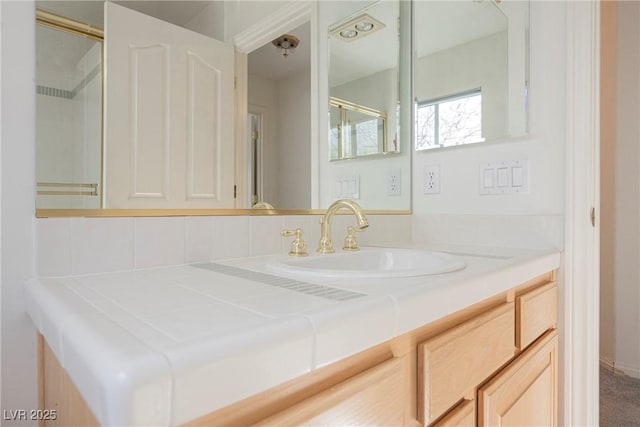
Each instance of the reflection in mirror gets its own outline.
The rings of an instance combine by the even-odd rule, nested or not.
[[[415,3],[415,20],[421,24],[415,27],[415,47],[416,51],[415,78],[416,123],[415,150],[447,147],[487,141],[522,135],[526,132],[526,92],[528,84],[528,2],[523,1],[498,4],[491,0],[480,1],[464,0],[455,2],[445,1],[419,1]]]
[[[37,208],[100,208],[101,180],[102,120],[102,42],[101,31],[69,20],[63,22],[58,16],[38,10],[36,31],[36,148]]]
[[[401,87],[409,87],[410,22],[410,2],[383,0],[362,9],[362,2],[329,2],[320,4],[322,15],[336,20],[329,21],[327,34],[329,67],[328,74],[327,125],[328,139],[319,146],[319,171],[320,207],[326,207],[337,199],[346,198],[355,200],[366,209],[410,209],[410,157],[411,151],[402,147],[402,136],[408,139],[406,131],[411,127],[410,114],[399,114],[409,110],[411,97],[408,90],[401,93]]]
[[[330,159],[335,160],[366,156],[385,153],[387,146],[386,124],[387,116],[385,112],[372,109],[345,101],[331,96],[330,101]]]
[[[349,116],[355,120],[356,111],[365,115],[360,122],[353,122],[353,126],[344,121],[338,134],[338,144],[342,140],[343,152],[335,156],[331,155],[330,160],[350,158],[366,155],[386,153],[386,144],[378,144],[376,150],[371,149],[372,143],[361,142],[371,148],[357,151],[357,137],[366,138],[363,134],[372,135],[373,130],[380,141],[395,141],[393,152],[397,151],[397,111],[399,103],[398,71],[399,53],[398,2],[386,1],[377,4],[333,26],[329,31],[329,62],[330,66],[329,79],[330,107],[337,107],[339,98],[343,118]],[[377,135],[378,126],[368,118],[372,116],[384,117],[385,133]],[[354,145],[353,151],[349,145]]]
[[[269,41],[264,47],[274,59],[285,60],[284,68],[294,71],[293,60],[304,58],[306,76],[298,78],[291,75],[262,86],[271,90],[278,108],[288,104],[277,114],[259,99],[260,90],[250,91],[257,86],[249,81],[249,134],[257,131],[256,143],[247,139],[247,170],[254,171],[241,181],[252,182],[252,188],[237,188],[243,199],[240,203],[233,200],[234,182],[220,181],[225,203],[215,207],[205,204],[212,194],[207,166],[212,163],[209,134],[196,132],[192,135],[171,135],[171,141],[182,144],[189,140],[192,165],[167,145],[168,137],[155,134],[168,129],[157,125],[163,102],[141,102],[141,118],[152,124],[139,147],[151,150],[148,155],[114,154],[112,141],[127,141],[115,135],[108,123],[114,119],[97,112],[90,120],[87,114],[104,102],[89,93],[104,75],[105,100],[109,93],[127,94],[126,85],[131,73],[96,72],[88,60],[99,59],[99,45],[86,45],[75,61],[76,66],[87,55],[81,71],[64,84],[47,81],[56,74],[48,75],[45,52],[53,53],[53,37],[38,36],[38,86],[73,92],[80,81],[86,81],[85,95],[77,91],[74,103],[84,96],[83,121],[80,126],[79,116],[62,118],[61,113],[74,108],[57,108],[57,114],[49,117],[40,113],[54,111],[47,104],[70,101],[50,96],[47,88],[38,94],[38,143],[38,216],[59,215],[102,215],[94,212],[76,213],[66,210],[83,208],[132,209],[127,214],[146,214],[141,211],[153,207],[153,215],[162,215],[162,209],[213,209],[273,206],[277,209],[327,208],[338,195],[335,184],[348,176],[358,181],[359,200],[367,210],[408,210],[410,206],[410,150],[400,151],[398,140],[409,141],[410,124],[399,126],[398,120],[410,120],[410,114],[399,115],[399,107],[409,110],[411,96],[403,95],[407,102],[399,103],[398,86],[403,86],[398,74],[408,74],[409,68],[398,70],[398,9],[398,0],[382,0],[362,12],[362,1],[318,2],[317,18],[304,35],[297,35],[301,44],[285,58]],[[369,150],[394,154],[385,156],[364,156],[336,162],[329,162],[329,147],[324,142],[325,129],[317,130],[316,122],[325,118],[325,97],[319,114],[310,115],[319,108],[316,92],[325,94],[324,77],[319,88],[310,86],[326,73],[331,80],[331,94],[388,115],[386,120],[373,126],[379,134]],[[204,27],[210,12],[205,10],[212,2],[178,0],[174,1],[111,1],[106,4],[120,5],[181,27],[214,33],[220,41],[224,32]],[[331,48],[331,60],[324,56],[327,30],[347,16],[355,16],[365,13],[385,26],[363,39],[356,38],[339,54],[340,48]],[[62,1],[42,0],[36,2],[36,7],[101,28],[105,27],[103,1]],[[148,68],[137,74],[140,83],[158,86],[166,76],[158,71],[165,47],[164,41],[151,49],[138,48]],[[120,31],[138,30],[145,35],[150,32],[132,24],[117,25],[110,19],[113,26],[104,30],[126,45],[148,46],[131,40]],[[209,62],[190,57],[196,77],[202,80],[211,75]],[[233,155],[223,149],[221,170],[232,178]],[[211,97],[201,96],[206,91],[195,91],[189,100],[198,103],[197,112],[204,111],[200,103],[212,106]],[[386,31],[388,38],[387,44],[362,47],[367,38],[377,37]],[[391,194],[387,187],[388,178],[400,175],[403,186]],[[137,168],[115,163],[109,159],[141,159]],[[318,68],[311,72],[311,49],[317,49]],[[254,51],[248,60],[258,69],[265,68]],[[183,169],[196,165],[203,174],[185,174]],[[126,204],[118,204],[112,197],[117,187]],[[158,33],[171,37],[176,27],[170,26]],[[188,203],[176,204],[178,189],[181,197],[186,193]],[[367,79],[376,80],[377,86],[360,87]],[[319,133],[323,134],[323,144],[311,146]],[[204,113],[193,117],[198,124],[205,123]],[[158,97],[161,91],[146,89],[145,94]],[[134,127],[120,123],[113,129],[128,130]],[[76,54],[62,51],[56,61]],[[131,178],[132,170],[147,175]],[[52,174],[46,168],[63,159],[60,166],[51,167]],[[172,130],[183,132],[184,126],[171,126]],[[129,204],[133,192],[138,199],[135,204]],[[58,212],[44,212],[45,208],[59,208]],[[287,8],[275,8],[285,17]],[[356,121],[355,115],[347,114],[347,120]],[[127,109],[113,107],[114,114]],[[225,144],[235,138],[224,136]],[[106,136],[102,142],[102,121]],[[406,25],[400,32],[411,33]],[[367,32],[367,24],[357,30]],[[132,182],[139,187],[130,192]],[[339,61],[352,61],[354,67]],[[173,101],[186,98],[174,95]],[[121,215],[115,211],[103,215]],[[357,195],[347,191],[342,196]],[[221,105],[232,106],[233,102],[225,102]],[[60,187],[51,184],[74,184]],[[65,48],[74,44],[64,41]],[[62,135],[63,127],[70,135]],[[105,67],[114,61],[105,60]],[[39,136],[55,137],[46,140]],[[103,95],[97,90],[91,94]],[[225,118],[225,124],[234,122]]]

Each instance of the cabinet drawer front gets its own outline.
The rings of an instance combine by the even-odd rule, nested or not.
[[[525,425],[532,426],[558,426],[557,403],[557,382],[558,378],[557,365],[557,331],[552,330],[524,352],[488,383],[478,391],[478,426],[489,426],[517,427]]]
[[[557,286],[555,282],[552,282],[516,297],[516,347],[521,350],[525,348],[534,341],[546,331],[555,327],[557,320]]]
[[[464,400],[443,418],[431,427],[475,427],[476,422],[475,409],[475,400]]]
[[[407,357],[392,359],[365,371],[337,385],[272,416],[255,425],[276,427],[293,426],[343,426],[347,425],[370,426],[400,426],[405,424],[405,413],[408,385],[407,370],[408,372]]]
[[[423,343],[418,346],[418,414],[420,421],[426,424],[436,419],[464,397],[472,394],[478,385],[510,359],[514,354],[514,303],[507,303],[459,325]]]

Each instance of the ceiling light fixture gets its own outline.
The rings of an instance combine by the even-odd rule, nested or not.
[[[272,44],[282,51],[283,57],[288,57],[290,53],[294,52],[296,47],[299,45],[300,41],[295,35],[285,34],[272,41]]]
[[[372,30],[374,28],[374,24],[370,22],[366,21],[362,21],[364,22],[360,22],[355,25],[356,30],[365,32],[368,31]]]
[[[350,39],[356,37],[358,34],[358,32],[354,30],[350,29],[348,29],[340,32],[340,36],[346,39]]]
[[[368,14],[362,14],[330,30],[330,34],[339,39],[345,41],[350,42],[363,37],[376,31],[384,28],[385,24],[379,21]]]

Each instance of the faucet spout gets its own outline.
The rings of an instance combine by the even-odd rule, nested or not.
[[[349,209],[356,217],[358,225],[358,229],[362,230],[367,228],[369,225],[368,220],[361,208],[356,202],[345,199],[341,199],[334,202],[327,210],[325,214],[320,221],[321,227],[321,237],[317,251],[321,253],[334,253],[334,248],[331,236],[331,223],[334,215],[341,209]]]

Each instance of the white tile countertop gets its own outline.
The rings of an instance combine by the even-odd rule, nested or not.
[[[317,281],[272,272],[267,265],[272,256],[233,259],[198,265],[157,268],[127,272],[35,279],[26,285],[28,313],[102,425],[178,425],[378,344],[511,288],[534,277],[560,267],[560,253],[556,250],[509,249],[442,245],[437,246],[413,245],[419,248],[444,251],[461,257],[468,265],[461,271],[438,275],[387,279],[336,279]],[[321,296],[314,296],[300,291],[304,288]]]

